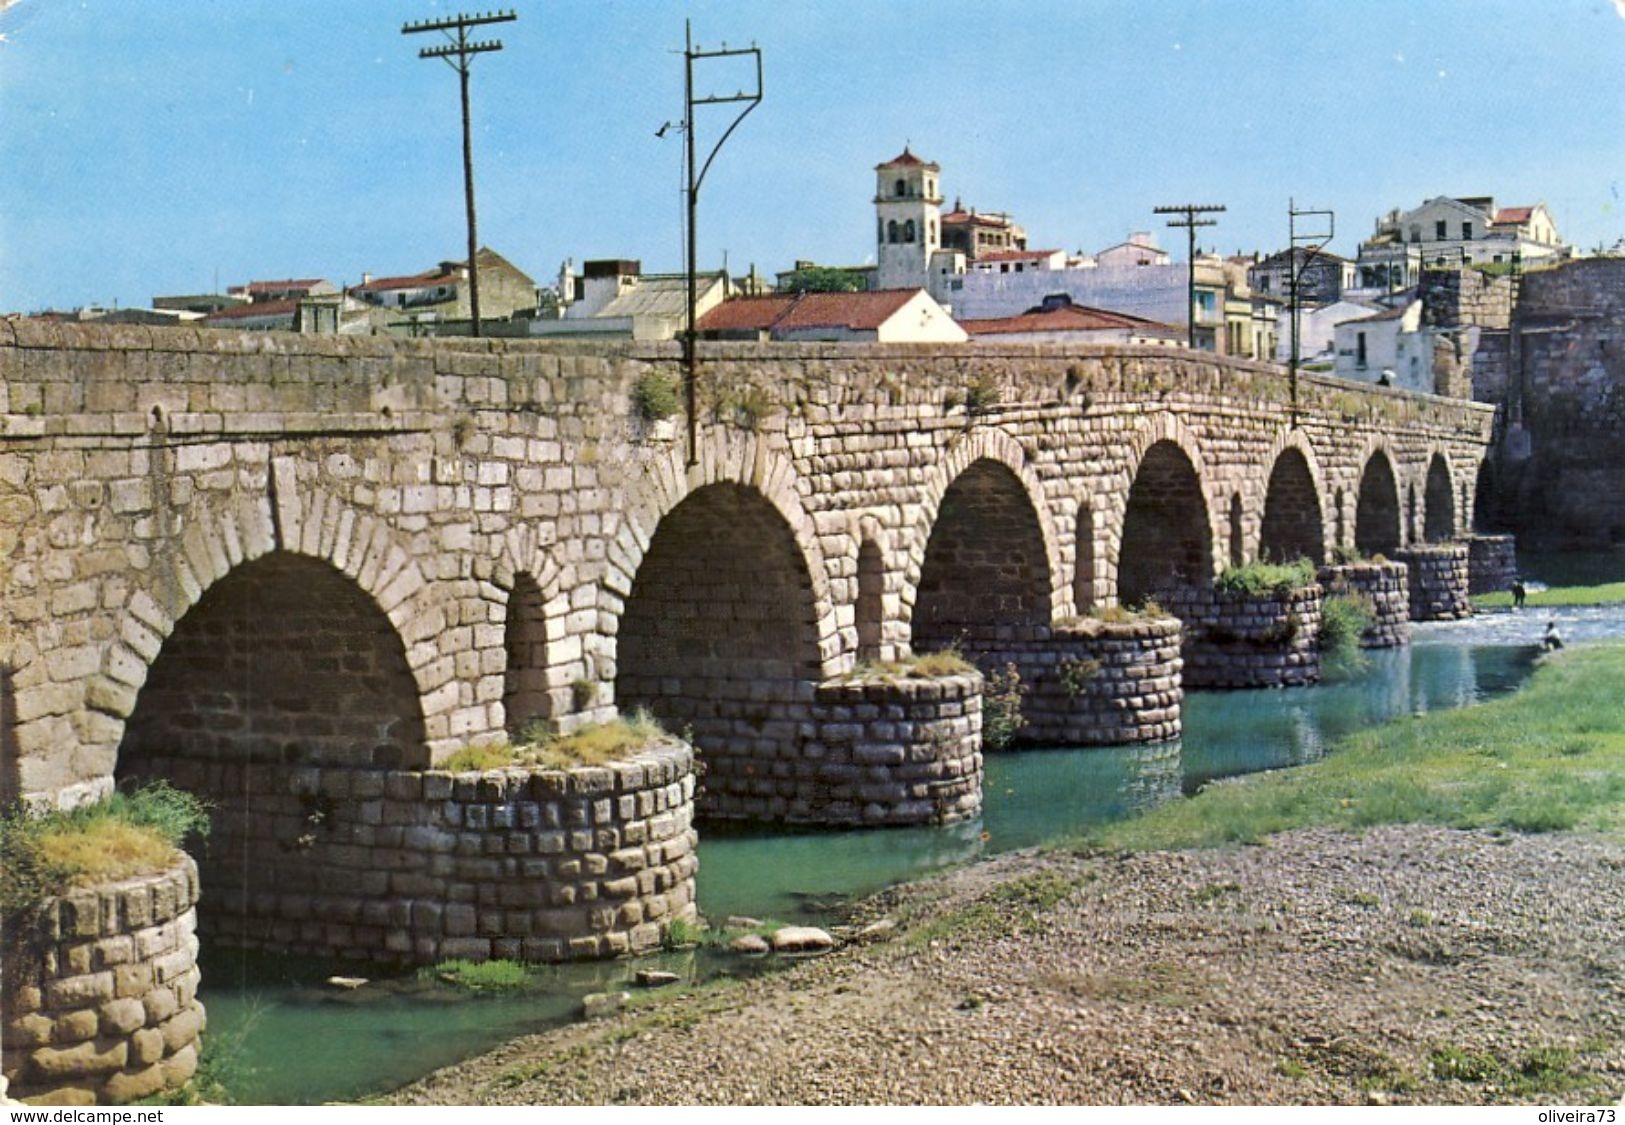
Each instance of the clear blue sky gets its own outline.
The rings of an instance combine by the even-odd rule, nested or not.
[[[872,167],[905,145],[940,163],[945,194],[982,209],[1012,211],[1038,246],[1095,250],[1148,227],[1179,249],[1151,207],[1185,200],[1229,205],[1203,242],[1226,252],[1276,249],[1285,241],[1287,201],[1337,210],[1337,249],[1350,254],[1380,213],[1437,195],[1493,195],[1502,205],[1546,200],[1566,237],[1587,248],[1625,233],[1625,0],[1001,0],[690,0],[511,0],[521,19],[497,29],[507,48],[475,62],[475,151],[482,240],[546,283],[564,258],[639,257],[649,270],[680,267],[680,137],[654,138],[661,122],[681,116],[683,18],[691,16],[701,45],[758,43],[765,49],[766,99],[720,155],[702,192],[701,263],[785,269],[798,257],[857,264],[873,254]],[[408,273],[464,253],[456,76],[444,64],[416,59],[422,38],[399,35],[402,21],[455,13],[455,0],[0,0],[0,310],[148,302],[154,294],[204,291],[253,278]],[[716,136],[716,113],[701,117],[701,139]]]

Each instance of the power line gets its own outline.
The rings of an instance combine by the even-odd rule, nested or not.
[[[480,26],[517,20],[517,14],[511,10],[475,15],[460,14],[447,19],[410,22],[402,26],[402,35],[439,31],[447,40],[446,45],[420,49],[419,59],[440,58],[458,72],[460,81],[464,178],[468,247],[468,267],[472,332],[475,337],[482,336],[478,281],[476,220],[469,101],[469,77],[473,57],[479,54],[502,50],[501,40],[474,40],[469,37],[469,29]]]
[[[1216,226],[1216,220],[1196,218],[1200,214],[1217,213],[1227,211],[1224,205],[1181,204],[1177,205],[1160,205],[1153,208],[1154,214],[1180,214],[1185,217],[1181,220],[1169,220],[1167,226],[1171,228],[1186,228],[1188,232],[1188,299],[1187,310],[1188,332],[1188,347],[1195,350],[1195,285],[1194,274],[1196,243],[1196,227]]]

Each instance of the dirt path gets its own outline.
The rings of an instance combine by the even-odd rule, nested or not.
[[[1576,835],[1509,836],[1409,827],[1379,829],[1362,836],[1312,830],[1275,837],[1266,848],[1127,856],[1013,855],[891,892],[863,905],[864,919],[894,919],[894,933],[754,980],[692,991],[603,1020],[526,1038],[421,1080],[388,1099],[400,1103],[1031,1103],[1614,1102],[1625,1093],[1625,841]]]

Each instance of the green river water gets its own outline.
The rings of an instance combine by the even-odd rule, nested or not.
[[[785,921],[828,922],[843,902],[949,865],[1033,845],[1173,799],[1215,778],[1312,761],[1340,736],[1402,714],[1462,706],[1518,687],[1531,669],[1539,628],[1533,619],[1504,613],[1454,625],[1417,627],[1415,645],[1367,654],[1366,667],[1338,682],[1300,689],[1189,694],[1182,743],[1117,749],[1039,749],[987,756],[983,818],[950,828],[827,832],[780,832],[701,825],[699,903],[706,916],[719,919],[731,913]],[[551,968],[544,988],[515,996],[480,996],[409,976],[342,993],[321,984],[336,966],[210,949],[205,938],[203,998],[209,1011],[209,1049],[225,1059],[229,1088],[239,1103],[288,1104],[355,1098],[396,1086],[510,1038],[574,1018],[582,994],[620,986],[637,966],[660,965],[690,977],[765,971],[762,963],[689,952],[630,962]],[[1618,610],[1574,612],[1562,623],[1572,639],[1625,632],[1625,614]]]

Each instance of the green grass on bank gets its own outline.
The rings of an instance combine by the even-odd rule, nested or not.
[[[1220,782],[1190,799],[1167,804],[1140,817],[1098,828],[1080,841],[1093,846],[1134,850],[1196,847],[1255,841],[1274,832],[1315,825],[1355,828],[1388,823],[1420,823],[1527,831],[1583,829],[1625,832],[1625,703],[1619,688],[1625,681],[1625,643],[1571,649],[1544,661],[1521,692],[1469,708],[1402,718],[1343,740],[1329,757],[1303,767]]]
[[[1625,581],[1589,586],[1564,586],[1527,592],[1526,608],[1586,606],[1625,603]],[[1474,605],[1481,608],[1509,608],[1514,600],[1509,590],[1490,594],[1477,596],[1472,599]]]

